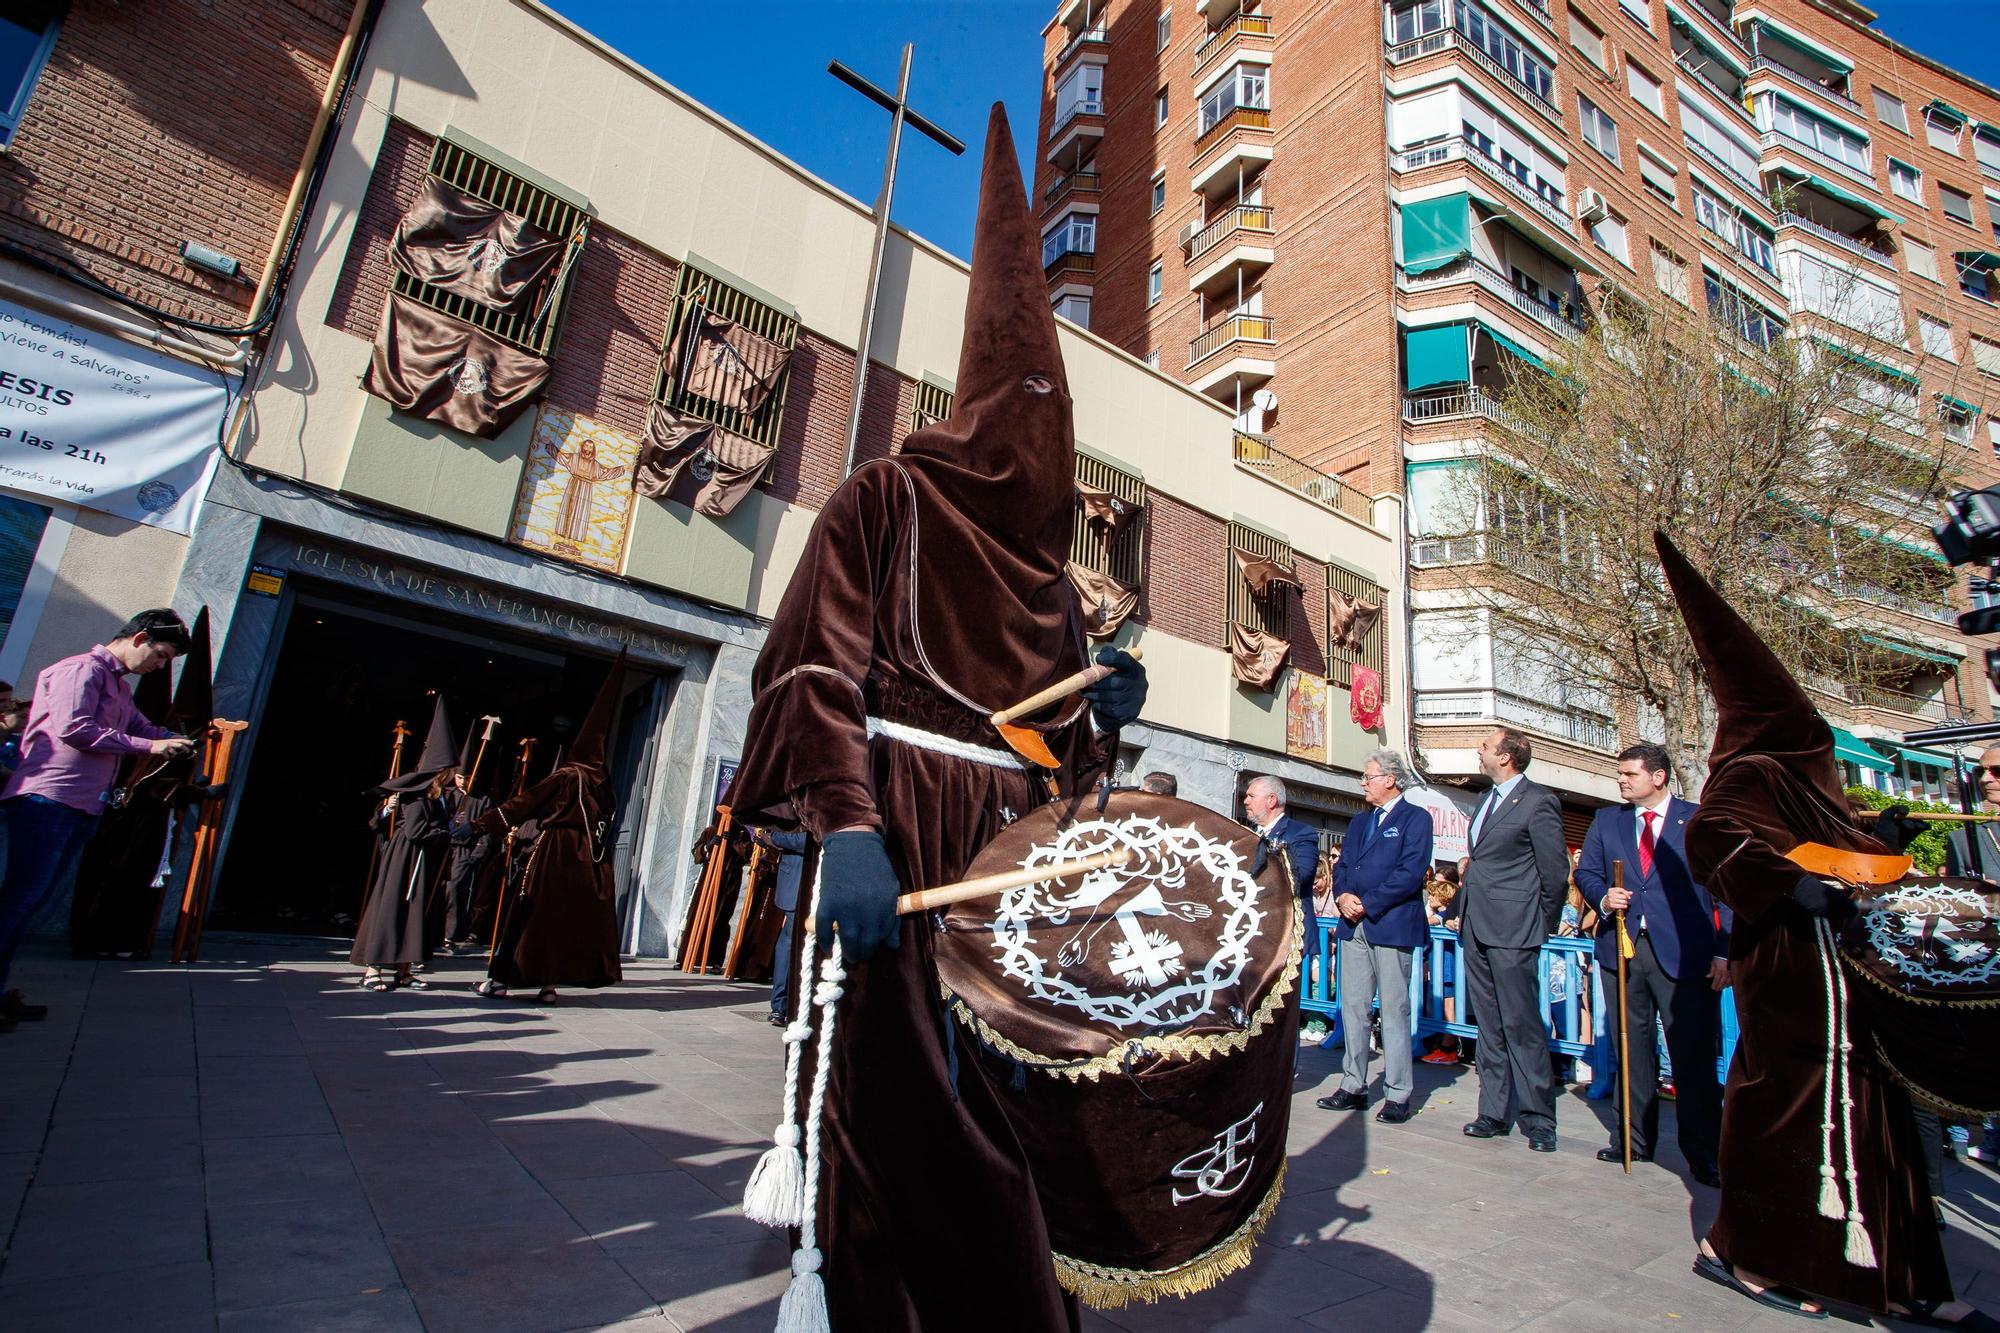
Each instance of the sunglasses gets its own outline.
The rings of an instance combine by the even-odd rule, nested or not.
[[[2000,779],[2000,765],[1981,765],[1976,767],[1976,772],[1995,779]]]

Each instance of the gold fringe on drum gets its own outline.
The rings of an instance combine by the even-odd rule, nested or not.
[[[1092,1309],[1117,1309],[1136,1301],[1154,1302],[1166,1297],[1183,1298],[1205,1291],[1249,1264],[1255,1245],[1280,1200],[1287,1170],[1281,1166],[1274,1182],[1257,1209],[1236,1231],[1193,1259],[1169,1269],[1152,1271],[1105,1267],[1053,1254],[1059,1284]]]

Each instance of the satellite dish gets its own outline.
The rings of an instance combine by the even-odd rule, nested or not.
[[[1260,388],[1252,394],[1252,404],[1266,413],[1274,412],[1278,402],[1276,394],[1268,388]]]

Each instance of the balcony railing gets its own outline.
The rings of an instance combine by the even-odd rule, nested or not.
[[[1101,187],[1101,178],[1095,170],[1087,171],[1072,171],[1058,176],[1045,191],[1045,205],[1054,203],[1066,195],[1076,193],[1096,193]]]
[[[1858,706],[1890,712],[1902,717],[1937,723],[1958,720],[1952,716],[1952,711],[1940,697],[1921,696],[1880,686],[1848,684],[1843,689],[1848,702]]]
[[[1232,129],[1241,128],[1269,130],[1271,125],[1269,108],[1237,106],[1197,136],[1196,147],[1198,152],[1227,135]]]
[[[1272,210],[1266,205],[1239,205],[1229,209],[1219,218],[1194,236],[1189,245],[1188,263],[1193,263],[1238,230],[1269,236],[1273,230]]]
[[[1455,28],[1448,27],[1406,42],[1389,44],[1388,59],[1391,64],[1399,64],[1450,49],[1457,49],[1482,70],[1500,81],[1546,119],[1558,125],[1563,123],[1562,112],[1558,106],[1472,42],[1460,38]]]
[[[1552,10],[1547,0],[1517,0],[1521,7],[1543,24],[1553,30],[1554,24]]]
[[[1462,136],[1396,153],[1391,163],[1395,170],[1405,172],[1440,163],[1461,159],[1469,161],[1565,234],[1574,235],[1573,224],[1559,202],[1553,203],[1519,180],[1502,164],[1489,157],[1471,141]]]
[[[1073,120],[1080,116],[1103,116],[1103,105],[1100,99],[1079,99],[1065,108],[1059,108],[1057,117],[1051,131],[1052,135],[1061,131]]]
[[[1057,62],[1058,66],[1066,63],[1088,46],[1105,44],[1107,40],[1107,30],[1101,19],[1095,26],[1077,35],[1067,44]]]
[[[1364,492],[1277,449],[1269,436],[1237,431],[1234,437],[1234,455],[1237,462],[1282,486],[1365,524],[1372,523],[1373,503]]]
[[[1719,17],[1710,11],[1701,0],[1691,0],[1680,8],[1698,15],[1706,36],[1747,60],[1750,54],[1749,49],[1731,26],[1728,17]],[[1725,2],[1724,7],[1726,11],[1731,6]]]
[[[1237,37],[1272,37],[1272,21],[1269,15],[1238,13],[1212,32],[1197,46],[1193,60],[1193,71],[1198,74],[1209,61],[1224,51]]]
[[[1764,150],[1781,149],[1793,152],[1860,185],[1872,193],[1878,189],[1873,177],[1866,171],[1825,153],[1815,146],[1777,129],[1760,134],[1760,145]]]
[[[1471,280],[1485,290],[1510,304],[1552,332],[1565,337],[1577,336],[1584,329],[1581,321],[1564,309],[1551,307],[1515,287],[1496,270],[1476,259],[1468,257],[1415,276],[1406,275],[1399,267],[1397,274],[1397,285],[1400,290],[1419,292]]]
[[[1754,125],[1754,119],[1747,108],[1742,105],[1740,87],[1735,93],[1723,87],[1701,65],[1694,62],[1686,53],[1676,55],[1675,62],[1680,71],[1701,85],[1715,96],[1720,103],[1735,113],[1747,124]]]
[[[1684,132],[1683,136],[1684,146],[1700,160],[1721,172],[1732,182],[1758,198],[1763,198],[1762,186],[1754,178],[1745,176],[1727,161]]]
[[[1780,229],[1788,227],[1796,228],[1820,240],[1831,244],[1845,252],[1881,266],[1894,272],[1897,266],[1890,257],[1850,236],[1845,235],[1801,215],[1789,212],[1780,212],[1776,218]]]
[[[1415,692],[1415,721],[1421,725],[1450,725],[1493,721],[1513,723],[1549,737],[1573,742],[1591,749],[1608,752],[1617,748],[1619,735],[1615,720],[1603,714],[1503,691],[1482,689],[1478,690],[1420,690]]]
[[[1844,579],[1836,585],[1843,596],[1941,624],[1955,625],[1958,611],[1940,597],[1926,598],[1910,592],[1883,588],[1851,579]]]
[[[1856,115],[1863,114],[1860,105],[1849,96],[1817,82],[1797,71],[1763,56],[1755,56],[1749,62],[1752,73],[1771,73],[1796,86],[1825,98],[1837,106]]]
[[[1478,385],[1464,385],[1442,390],[1427,390],[1407,394],[1403,396],[1402,417],[1406,422],[1419,423],[1471,416],[1479,416],[1510,425],[1516,424],[1515,420],[1489,391]]]
[[[1190,341],[1189,368],[1233,342],[1244,341],[1268,345],[1274,343],[1273,323],[1269,316],[1238,314],[1227,316]]]
[[[1094,252],[1077,249],[1064,248],[1047,255],[1044,262],[1045,279],[1054,279],[1058,274],[1069,273],[1095,274]]]

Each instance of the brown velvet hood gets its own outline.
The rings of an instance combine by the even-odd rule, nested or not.
[[[565,760],[569,764],[602,769],[606,766],[606,741],[623,693],[626,653],[622,649],[609,670],[589,713],[576,733]]]
[[[986,711],[997,709],[1076,668],[1081,640],[1075,595],[1065,579],[1075,490],[1071,402],[1040,262],[1038,232],[1026,196],[1004,107],[996,102],[990,113],[961,354],[951,414],[908,437],[894,462],[912,480],[917,504],[917,584],[915,613],[924,658],[937,682]]]

